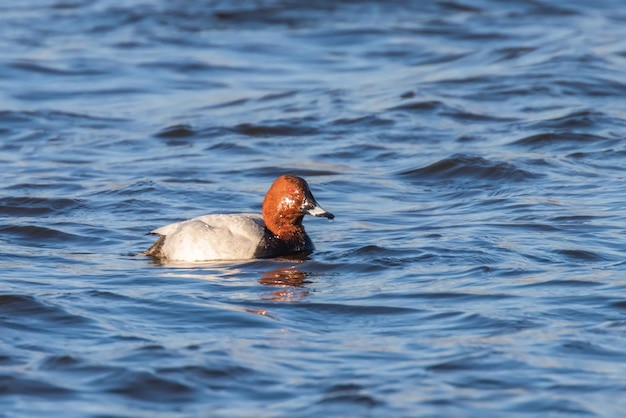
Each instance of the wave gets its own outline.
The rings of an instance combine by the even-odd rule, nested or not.
[[[13,197],[6,197],[0,198],[0,215],[8,216],[23,217],[45,216],[47,215],[64,213],[68,210],[76,208],[82,204],[80,200],[65,198],[52,198],[34,197],[17,196]]]
[[[430,180],[503,180],[517,182],[531,180],[539,177],[539,175],[529,171],[520,168],[511,162],[491,161],[481,157],[462,154],[458,154],[436,162],[427,166],[400,172],[399,175],[404,178],[417,181]]]

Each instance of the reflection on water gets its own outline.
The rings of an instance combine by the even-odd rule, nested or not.
[[[298,289],[311,282],[307,280],[307,274],[292,267],[286,267],[263,273],[262,277],[258,281],[261,285],[285,288],[280,290],[272,291],[262,297],[265,299],[270,299],[274,301],[285,302],[301,299],[309,294],[308,290]]]
[[[259,283],[269,286],[282,287],[300,287],[311,281],[306,282],[307,274],[298,270],[294,267],[288,267],[286,268],[281,268],[264,273],[261,279],[259,279]]]
[[[172,269],[160,274],[164,277],[187,279],[195,279],[213,281],[236,281],[245,280],[249,275],[249,271],[244,266],[238,267],[229,264],[230,262],[186,262],[161,260],[157,264],[162,267]],[[262,294],[260,299],[286,302],[301,299],[309,294],[308,290],[302,288],[313,281],[307,280],[308,274],[299,270],[294,265],[261,272],[261,277],[257,280],[260,285],[281,289]],[[262,261],[249,261],[246,265],[264,265]],[[284,263],[288,259],[277,259],[276,262]]]
[[[301,288],[306,285],[312,283],[307,277],[307,273],[299,270],[293,267],[283,267],[273,270],[263,272],[257,282],[262,285],[282,289],[263,294],[260,298],[265,299],[285,302],[299,299],[308,295],[309,291]],[[244,280],[249,274],[245,269],[226,265],[226,263],[206,262],[199,263],[181,262],[159,262],[160,266],[175,269],[161,274],[164,277],[168,277],[184,279],[196,279],[212,281],[218,281],[231,280],[235,281]]]

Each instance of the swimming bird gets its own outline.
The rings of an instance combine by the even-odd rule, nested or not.
[[[189,261],[230,260],[276,257],[314,251],[314,246],[302,223],[305,214],[320,217],[325,217],[332,220],[335,216],[318,205],[304,179],[293,175],[281,175],[272,184],[265,196],[262,207],[262,214],[210,214],[163,226],[149,233],[161,235],[157,240],[143,255],[151,256],[158,260]]]

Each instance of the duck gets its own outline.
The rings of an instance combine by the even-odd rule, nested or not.
[[[311,239],[304,229],[303,220],[305,214],[334,220],[334,215],[321,207],[314,198],[308,184],[303,178],[289,174],[277,177],[265,195],[262,206],[262,214],[247,213],[231,214],[209,214],[166,225],[153,230],[149,234],[160,236],[149,249],[141,254],[152,257],[159,261],[178,261],[189,262],[223,260],[241,260],[279,257],[312,252],[315,248]]]

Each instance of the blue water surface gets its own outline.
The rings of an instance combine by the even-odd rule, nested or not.
[[[0,4],[0,328],[0,416],[15,417],[260,417],[485,417],[490,416],[619,417],[626,408],[626,199],[624,173],[626,157],[626,10],[621,1],[337,1],[29,0]],[[257,212],[272,179],[286,172],[306,177],[319,204],[336,215],[334,222],[309,217],[304,223],[318,250],[307,257],[189,264],[160,264],[140,255],[155,239],[144,234],[161,225],[208,213]]]

